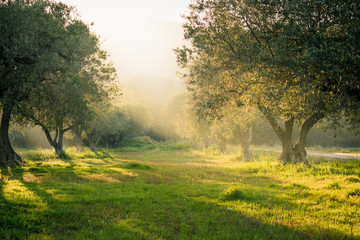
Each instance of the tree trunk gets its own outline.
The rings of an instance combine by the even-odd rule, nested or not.
[[[56,128],[54,138],[52,138],[49,130],[43,126],[43,130],[47,138],[47,139],[50,144],[55,150],[56,155],[57,155],[60,157],[64,157],[65,153],[63,149],[63,137],[65,132],[71,129],[71,128],[64,129],[60,127]]]
[[[92,151],[95,152],[97,151],[97,146],[102,137],[102,134],[100,134],[100,135],[96,141],[93,141],[92,138],[89,142],[89,146]],[[107,150],[108,148],[108,140],[107,142]]]
[[[14,150],[11,145],[9,138],[9,129],[11,117],[12,107],[7,107],[3,106],[3,112],[1,120],[0,133],[0,167],[14,167],[24,165],[25,163],[21,158]]]
[[[280,156],[280,160],[285,164],[293,162],[294,158],[293,151],[293,143],[292,138],[293,134],[294,118],[292,118],[292,117],[285,121],[285,130],[284,128],[283,133],[280,134],[281,138],[280,139],[282,146],[282,152]]]
[[[84,144],[85,146],[83,138],[81,136],[81,132],[80,134],[77,130],[75,133],[75,135],[78,143],[77,147],[77,151],[80,152],[82,152],[84,149]]]
[[[251,142],[252,138],[252,127],[250,124],[250,126],[243,129],[242,130],[239,126],[236,130],[235,134],[236,134],[238,139],[239,139],[242,150],[243,157],[246,159],[252,159],[253,157],[250,147]]]
[[[218,147],[218,149],[221,154],[225,154],[226,152],[226,143],[225,139],[221,138],[219,138],[218,140],[217,138],[217,142],[216,140]]]
[[[286,128],[282,129],[276,119],[272,115],[269,109],[265,108],[264,106],[258,105],[259,108],[269,122],[276,134],[280,140],[282,145],[282,152],[280,156],[280,160],[285,164],[290,163],[300,163],[309,164],[309,163],[306,157],[307,156],[306,149],[306,143],[308,134],[313,126],[321,119],[324,117],[324,113],[315,113],[307,119],[304,122],[301,127],[300,135],[295,145],[293,145],[292,137],[294,122],[294,118],[290,117],[289,119],[285,121],[285,127]]]
[[[305,120],[301,128],[300,135],[293,149],[294,157],[294,161],[297,162],[303,162],[307,164],[309,164],[306,158],[307,154],[305,147],[306,147],[307,138],[308,134],[313,126],[321,119],[324,117],[324,113],[315,113],[309,118]]]
[[[63,137],[64,133],[62,129],[59,129],[58,140],[56,143],[55,151],[58,156],[60,157],[64,156],[63,143]]]
[[[96,152],[97,150],[97,142],[98,144],[97,140],[96,142],[91,139],[91,138],[86,142],[88,143],[87,146],[88,147],[92,150],[90,151]]]

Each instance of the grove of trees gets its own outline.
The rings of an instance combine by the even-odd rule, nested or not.
[[[146,135],[156,140],[188,140],[195,145],[206,147],[215,143],[220,152],[226,152],[226,143],[240,143],[244,158],[251,158],[250,142],[253,138],[257,144],[281,143],[282,149],[280,158],[283,163],[307,163],[306,148],[310,131],[316,125],[331,129],[348,127],[354,134],[359,133],[360,93],[359,75],[360,63],[360,7],[358,1],[322,0],[302,0],[296,1],[274,0],[194,0],[189,6],[189,12],[185,15],[184,36],[189,45],[175,50],[188,92],[167,79],[142,74],[125,84],[124,96],[120,99],[116,71],[108,59],[108,55],[100,46],[100,39],[80,18],[73,7],[50,0],[6,0],[0,2],[0,167],[11,167],[25,164],[14,150],[9,139],[9,129],[15,124],[27,128],[36,126],[41,128],[48,142],[58,156],[64,156],[64,137],[69,136],[95,151],[100,147],[119,147],[122,141]],[[21,134],[13,131],[13,139],[21,139]],[[336,144],[318,140],[319,144]],[[274,133],[266,132],[270,126]]]
[[[22,124],[32,124],[40,126],[43,130],[49,142],[59,156],[63,154],[63,137],[65,132],[75,129],[89,121],[96,115],[97,104],[108,101],[110,93],[114,89],[115,69],[106,62],[107,54],[101,50],[98,36],[91,32],[88,26],[78,18],[73,8],[61,3],[44,0],[35,0],[27,1],[9,0],[0,2],[0,101],[1,111],[0,142],[0,166],[15,166],[23,163],[21,157],[15,152],[10,143],[8,134],[11,120],[13,119]]]
[[[281,160],[285,163],[307,162],[305,148],[309,131],[318,122],[323,119],[331,119],[330,123],[337,124],[340,115],[344,115],[347,122],[355,128],[358,120],[360,88],[359,84],[360,18],[360,5],[358,1],[318,0],[283,1],[279,0],[196,0],[189,6],[190,12],[185,17],[187,21],[184,25],[186,39],[190,41],[191,46],[176,50],[179,65],[184,68],[184,78],[189,90],[195,97],[194,107],[199,114],[217,119],[223,118],[221,111],[228,102],[234,102],[238,107],[255,105],[267,120],[281,142],[282,148]],[[295,124],[300,127],[299,139],[293,143],[293,132]]]

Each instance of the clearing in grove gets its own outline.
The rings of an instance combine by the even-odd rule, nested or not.
[[[78,154],[75,149],[68,151],[68,159],[57,159],[50,151],[40,150],[19,150],[28,163],[25,167],[8,170],[1,168],[0,183],[0,239],[360,239],[360,160],[329,159],[322,157],[309,157],[310,166],[300,165],[283,165],[277,160],[280,154],[266,151],[254,151],[255,159],[245,162],[238,153],[239,148],[233,146],[228,154],[221,155],[211,148],[206,150],[195,150],[187,146],[165,143],[160,143],[155,145],[143,145],[135,147],[127,147],[94,153],[87,151]]]

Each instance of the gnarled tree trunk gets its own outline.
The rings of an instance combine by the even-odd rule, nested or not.
[[[14,150],[11,145],[9,138],[9,128],[10,124],[12,107],[4,105],[3,109],[0,130],[0,167],[14,167],[22,165],[25,163],[21,158]]]
[[[72,128],[68,128],[64,129],[61,127],[56,128],[54,138],[52,138],[50,132],[47,128],[43,127],[42,128],[46,136],[48,141],[52,147],[54,147],[56,155],[60,156],[58,157],[63,157],[65,153],[63,149],[63,141],[64,133],[70,130]]]
[[[322,118],[325,116],[321,113],[316,113],[312,115],[312,116],[305,120],[301,128],[300,135],[298,139],[293,148],[294,160],[298,162],[305,162],[307,163],[306,157],[307,153],[305,148],[306,146],[307,138],[308,134],[313,126]]]
[[[282,145],[282,152],[280,156],[280,160],[285,164],[290,163],[300,163],[309,164],[306,157],[307,153],[305,148],[308,134],[313,126],[321,119],[324,117],[324,113],[315,113],[305,120],[301,127],[300,136],[294,146],[292,138],[294,122],[294,118],[292,116],[286,120],[284,129],[280,126],[276,119],[272,115],[268,108],[263,107],[265,106],[258,105],[259,108],[272,127],[276,134],[280,140]]]

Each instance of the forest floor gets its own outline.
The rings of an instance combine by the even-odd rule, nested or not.
[[[68,159],[59,159],[50,152],[42,150],[20,150],[21,155],[25,158],[28,164],[21,168],[9,169],[1,169],[0,182],[0,239],[360,239],[360,162],[355,159],[331,159],[327,157],[309,156],[310,166],[298,165],[281,165],[277,159],[280,155],[276,152],[254,151],[255,158],[249,162],[243,159],[237,147],[230,148],[228,154],[219,155],[215,149],[195,150],[184,145],[168,144],[127,147],[94,153],[87,151],[78,154],[75,149],[68,150]]]

